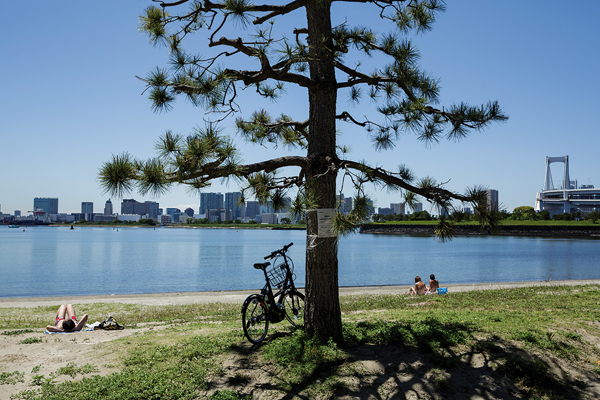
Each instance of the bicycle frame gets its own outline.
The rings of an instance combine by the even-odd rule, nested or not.
[[[290,265],[293,265],[291,259],[286,253],[293,243],[291,243],[273,252],[268,256],[264,257],[265,261],[275,259],[273,267],[269,269],[271,262],[267,261],[254,264],[254,268],[262,270],[266,282],[260,293],[252,294],[247,297],[242,307],[242,321],[244,333],[250,342],[259,343],[266,337],[269,323],[277,323],[286,319],[295,327],[303,326],[304,308],[304,295],[295,288],[294,277]]]
[[[296,290],[293,279],[293,275],[290,269],[288,259],[289,257],[285,254],[287,250],[274,252],[282,256],[284,263],[286,276],[284,282],[278,286],[278,290],[275,294],[270,281],[268,277],[266,267],[262,269],[266,283],[261,291],[261,295],[267,300],[266,303],[270,313],[271,322],[275,323],[282,321],[285,317],[285,311],[281,303],[285,294],[289,291],[294,291]]]

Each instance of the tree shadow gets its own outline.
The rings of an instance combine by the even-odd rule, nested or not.
[[[534,397],[553,399],[574,399],[596,398],[600,385],[600,377],[592,372],[574,368],[568,363],[543,351],[527,352],[514,343],[496,336],[478,334],[472,326],[462,323],[443,323],[434,318],[412,323],[381,321],[366,321],[344,324],[346,344],[340,351],[345,355],[341,358],[316,360],[314,367],[299,378],[290,379],[292,365],[263,360],[261,352],[275,343],[285,351],[287,345],[298,347],[298,341],[309,340],[287,332],[277,332],[264,345],[242,346],[238,350],[241,362],[237,371],[261,369],[260,377],[234,385],[241,393],[270,392],[280,399],[314,398],[316,393],[327,394],[342,399],[466,399],[475,398],[484,400],[529,398]],[[291,362],[301,363],[307,361],[299,359]]]

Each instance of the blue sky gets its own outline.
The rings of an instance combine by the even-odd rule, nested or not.
[[[460,192],[476,183],[498,190],[502,205],[510,210],[522,205],[534,205],[536,193],[544,183],[545,156],[570,156],[570,178],[600,187],[597,123],[600,56],[600,2],[593,0],[568,3],[556,1],[511,1],[449,0],[446,12],[440,15],[431,32],[411,38],[420,50],[422,68],[441,80],[441,106],[463,101],[476,105],[497,99],[510,119],[459,142],[444,142],[428,148],[409,135],[404,136],[393,151],[380,153],[371,149],[363,131],[341,122],[339,143],[352,146],[350,158],[370,161],[391,171],[399,164],[409,165],[419,177],[431,176],[440,181],[449,181],[446,188]],[[186,135],[194,126],[203,125],[204,111],[181,100],[170,113],[154,114],[143,92],[145,86],[134,75],[144,76],[156,66],[166,66],[167,50],[153,46],[137,31],[138,17],[150,0],[128,0],[112,7],[105,3],[66,0],[59,3],[36,0],[3,4],[3,22],[0,26],[0,71],[4,81],[0,90],[0,170],[3,174],[0,189],[1,212],[12,214],[16,209],[26,212],[32,209],[34,197],[59,197],[59,212],[80,212],[82,201],[94,201],[95,212],[101,212],[108,195],[103,195],[96,179],[99,167],[113,155],[127,151],[140,159],[154,156],[154,142],[167,128]],[[301,121],[306,118],[306,95],[291,88],[288,96],[277,103],[258,104],[277,113],[284,111]],[[334,23],[365,24],[376,23],[375,30],[386,32],[390,29],[376,20],[376,12],[345,6]],[[232,120],[222,125],[238,144],[244,161],[251,162],[282,155],[283,149],[275,151],[245,145],[235,134]],[[162,207],[197,208],[199,197],[180,187],[157,199]],[[345,93],[339,93],[339,110],[372,116],[368,99],[358,106],[345,103]],[[378,207],[401,201],[396,194],[372,188],[368,191]],[[246,117],[256,108],[256,97],[244,92],[240,104]],[[207,191],[238,191],[234,181],[228,187],[218,182]],[[295,27],[305,26],[299,13],[288,20]],[[555,184],[561,174],[559,164],[554,164]],[[155,200],[133,193],[131,197],[141,200]],[[353,196],[349,188],[345,196]]]

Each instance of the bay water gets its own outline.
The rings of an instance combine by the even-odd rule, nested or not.
[[[72,230],[67,227],[44,227],[12,228],[0,227],[0,298],[154,293],[259,289],[265,284],[263,274],[252,267],[254,263],[263,261],[263,257],[291,242],[295,243],[288,253],[294,261],[297,286],[304,287],[306,232],[297,230],[191,229],[154,228],[108,228],[80,227]],[[600,241],[595,239],[546,238],[494,236],[459,236],[449,243],[439,243],[430,236],[371,234],[357,234],[339,239],[339,286],[412,285],[417,274],[425,280],[433,272],[442,284],[584,279],[600,279],[599,251]]]

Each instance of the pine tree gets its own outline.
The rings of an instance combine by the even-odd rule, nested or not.
[[[141,29],[155,43],[170,48],[169,68],[156,68],[144,78],[154,111],[169,111],[178,96],[183,96],[215,117],[186,137],[167,132],[160,138],[157,157],[146,161],[134,159],[129,153],[114,156],[102,166],[99,177],[105,191],[118,196],[136,189],[142,194],[161,195],[173,184],[185,184],[202,191],[216,178],[235,177],[244,183],[243,193],[279,207],[288,192],[294,191],[293,211],[305,215],[307,222],[305,331],[341,343],[343,339],[338,292],[337,236],[354,232],[368,216],[369,203],[364,190],[366,184],[380,185],[400,192],[409,208],[413,208],[419,195],[442,209],[452,210],[452,200],[471,203],[482,225],[496,226],[497,220],[487,210],[484,188],[475,186],[463,194],[452,192],[431,178],[417,179],[408,167],[401,165],[394,171],[372,166],[363,161],[349,159],[347,148],[337,143],[337,121],[364,127],[367,137],[378,150],[390,150],[401,133],[410,132],[427,144],[437,143],[443,138],[454,140],[463,138],[472,130],[481,130],[492,122],[507,120],[497,102],[475,107],[462,103],[438,108],[438,82],[420,69],[417,50],[407,37],[413,31],[421,33],[430,29],[438,13],[444,10],[444,2],[436,0],[341,0],[336,3],[362,3],[375,10],[383,21],[390,24],[393,33],[378,35],[369,27],[332,26],[331,17],[333,2],[329,0],[296,0],[283,5],[256,5],[247,0],[186,0],[163,2],[155,0],[160,5],[148,7],[141,18]],[[303,152],[306,156],[290,155],[242,165],[233,140],[223,133],[223,125],[228,118],[241,112],[236,101],[242,89],[253,88],[259,97],[271,100],[282,95],[287,84],[302,88],[308,95],[309,110],[307,119],[297,120],[286,114],[274,117],[266,110],[256,110],[249,118],[238,117],[235,122],[237,133],[249,142]],[[319,210],[326,214],[336,209],[336,183],[339,174],[356,189],[354,209],[348,215],[333,211],[331,231],[319,230]],[[338,91],[347,94],[352,102],[360,102],[364,96],[378,104],[378,118],[357,117],[346,111],[339,112]],[[372,56],[383,57],[387,62],[369,73],[362,72],[356,60]],[[436,230],[438,237],[444,241],[452,236],[452,225],[442,218]],[[211,55],[204,56],[184,50],[184,44],[196,45],[200,40]],[[288,14],[297,16],[298,27],[278,26],[277,21]],[[254,69],[239,69],[240,64]]]

